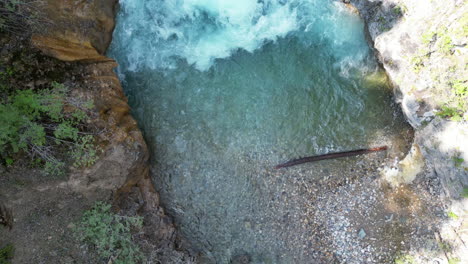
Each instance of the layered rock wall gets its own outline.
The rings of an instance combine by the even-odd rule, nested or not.
[[[426,162],[426,175],[432,175],[442,180],[445,196],[457,199],[460,198],[464,187],[468,186],[468,174],[465,168],[468,167],[468,127],[466,122],[455,122],[435,116],[441,107],[455,105],[457,100],[453,85],[457,82],[466,83],[468,55],[466,45],[468,41],[467,31],[468,23],[468,5],[463,1],[421,1],[399,0],[351,0],[351,4],[359,10],[360,14],[365,21],[369,40],[382,64],[395,86],[395,93],[410,124],[416,129],[415,144],[420,147]],[[463,159],[462,163],[453,161]]]

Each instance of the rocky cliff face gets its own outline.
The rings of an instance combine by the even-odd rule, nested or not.
[[[457,94],[454,87],[457,83],[466,86],[468,73],[466,67],[468,55],[466,45],[468,41],[467,31],[468,23],[468,5],[462,1],[446,1],[442,2],[430,1],[382,0],[384,1],[352,0],[351,2],[359,11],[361,15],[366,22],[369,40],[372,44],[384,68],[395,85],[397,97],[408,120],[413,127],[417,129],[415,143],[420,145],[427,162],[428,172],[437,174],[443,182],[445,194],[450,197],[460,198],[464,186],[468,186],[468,174],[466,169],[468,158],[468,130],[466,122],[454,122],[434,116],[443,106],[451,106],[460,107],[458,115],[462,118],[467,116],[466,102],[467,98]],[[457,159],[464,162],[453,162]]]
[[[402,107],[410,123],[415,127],[419,127],[423,121],[429,121],[433,115],[432,110],[450,102],[453,97],[452,86],[457,80],[466,82],[467,70],[465,66],[467,62],[466,51],[468,14],[468,6],[462,1],[447,1],[441,2],[429,1],[386,0],[382,1],[352,0],[353,4],[358,10],[367,23],[368,35],[386,71],[401,93]]]
[[[447,211],[463,217],[468,210],[468,199],[465,198],[468,185],[468,141],[467,76],[468,8],[466,1],[420,1],[398,0],[351,0],[351,4],[358,9],[367,26],[369,40],[387,73],[395,85],[395,92],[409,122],[416,129],[414,146],[421,150],[426,169],[416,176],[434,179],[441,182],[442,189],[439,197],[446,201]],[[466,256],[466,249],[465,245],[468,240],[468,234],[463,228],[468,222],[468,218],[456,217],[449,228],[441,227],[442,240],[454,241],[453,249],[461,256]],[[405,181],[401,167],[400,172],[393,175],[397,178],[389,179],[397,184]],[[455,109],[456,113],[446,114],[447,109]],[[468,259],[461,259],[462,264]]]

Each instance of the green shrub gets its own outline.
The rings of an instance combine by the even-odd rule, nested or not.
[[[444,33],[439,36],[438,42],[438,46],[441,51],[445,53],[449,53],[454,47],[453,42],[452,44],[452,39],[449,35]]]
[[[459,217],[457,214],[452,211],[448,211],[450,212],[447,212],[447,216],[452,219],[455,220],[457,220]]]
[[[103,202],[97,202],[91,210],[85,212],[80,223],[77,226],[75,233],[80,241],[85,242],[94,247],[97,251],[100,257],[107,259],[114,259],[113,263],[129,264],[142,262],[144,258],[138,246],[132,241],[131,228],[141,228],[142,224],[142,217],[130,217],[117,215],[111,212],[111,205]]]
[[[0,264],[10,264],[10,263],[9,259],[10,261],[13,257],[14,253],[14,246],[11,244],[9,244],[2,248],[0,248]]]
[[[461,263],[461,260],[458,258],[449,258],[448,260],[448,264],[457,264]]]
[[[456,167],[460,167],[463,164],[464,160],[463,158],[457,156],[453,156],[455,157],[452,157],[452,161],[453,160]]]
[[[396,257],[394,261],[395,264],[415,264],[416,262],[413,256],[409,255],[403,255]]]
[[[413,66],[413,70],[415,73],[419,73],[422,69],[424,66],[424,57],[419,55],[415,55],[415,56],[411,58],[411,63]]]
[[[85,167],[93,165],[96,162],[97,158],[97,151],[93,143],[94,139],[91,135],[87,135],[80,138],[72,152],[72,156],[74,160],[73,166],[78,167]]]
[[[452,88],[450,99],[446,105],[441,107],[441,111],[436,114],[442,117],[449,118],[454,121],[461,121],[465,118],[464,113],[468,111],[468,80],[456,79],[458,80],[451,81],[450,84]]]
[[[462,191],[462,197],[467,198],[468,198],[468,187],[464,187]]]
[[[458,79],[459,80],[455,80],[452,86],[454,90],[456,96],[463,97],[467,97],[468,95],[468,83],[466,80],[462,80]]]
[[[452,252],[452,248],[451,244],[450,244],[446,242],[438,242],[438,245],[441,250],[445,252]]]
[[[432,31],[429,31],[425,33],[422,36],[422,43],[426,45],[429,45],[434,39],[434,35],[435,37],[436,33]]]
[[[446,118],[450,118],[453,121],[459,121],[463,120],[463,112],[461,112],[459,108],[448,106],[442,106],[441,109],[436,115],[442,117]]]
[[[401,16],[403,15],[403,11],[402,7],[401,7],[397,5],[398,6],[393,7],[392,9],[392,13],[396,16]]]
[[[44,165],[45,173],[59,175],[64,173],[65,162],[57,158],[57,148],[63,146],[70,147],[75,166],[89,166],[95,162],[97,150],[92,143],[94,138],[89,135],[83,136],[80,130],[82,123],[89,117],[87,113],[93,104],[89,102],[84,102],[68,97],[68,90],[64,85],[54,82],[49,89],[36,90],[30,89],[12,91],[10,95],[0,99],[0,147],[0,156],[5,163],[9,165],[13,162],[11,156],[21,151],[27,153],[33,160],[38,161]]]

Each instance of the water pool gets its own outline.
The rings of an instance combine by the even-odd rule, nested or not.
[[[314,204],[318,191],[330,189],[329,182],[324,186],[322,180],[332,178],[339,182],[366,175],[352,168],[358,163],[381,162],[385,154],[328,161],[281,170],[273,170],[274,165],[296,157],[384,145],[397,145],[409,128],[393,103],[391,88],[365,41],[362,21],[339,2],[323,0],[242,1],[188,0],[122,0],[113,41],[108,54],[119,62],[118,72],[133,110],[151,150],[152,158],[152,175],[162,201],[184,236],[204,255],[206,262],[225,263],[244,258],[256,263],[318,263],[327,258],[320,251],[320,246],[329,240],[313,232]]]

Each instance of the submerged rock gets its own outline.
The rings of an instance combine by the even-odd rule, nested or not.
[[[361,239],[364,239],[366,236],[366,231],[365,233],[364,229],[360,229],[358,233],[358,237]]]

